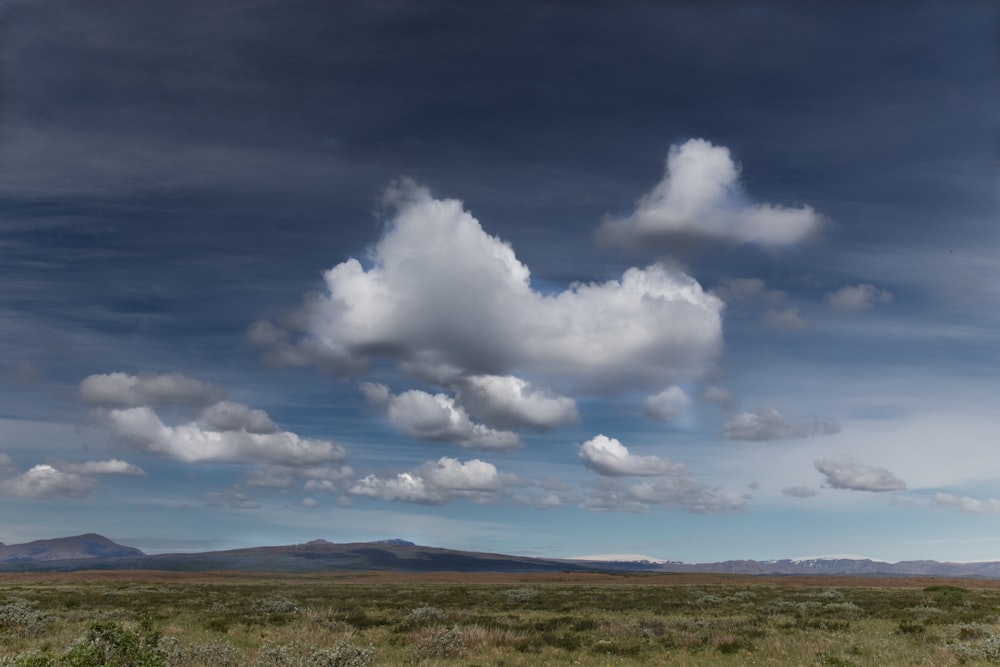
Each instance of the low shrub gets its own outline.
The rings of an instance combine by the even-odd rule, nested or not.
[[[159,635],[146,624],[138,631],[127,628],[115,621],[98,621],[91,624],[85,634],[62,658],[59,664],[71,667],[105,667],[109,666],[146,667],[165,667],[165,657],[158,647]]]

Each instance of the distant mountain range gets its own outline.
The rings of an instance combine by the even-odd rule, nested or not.
[[[70,537],[35,541],[27,543],[12,545],[0,544],[0,564],[23,563],[32,563],[86,559],[111,559],[129,557],[145,557],[144,553],[137,549],[120,545],[102,536],[93,533]]]
[[[922,560],[891,563],[860,558],[783,559],[766,561],[742,560],[695,564],[647,559],[630,560],[609,556],[608,560],[578,559],[548,559],[463,551],[423,546],[397,539],[360,543],[332,543],[322,539],[295,545],[249,548],[209,552],[148,555],[137,549],[118,544],[96,533],[13,545],[0,545],[0,571],[132,570],[204,571],[222,570],[296,572],[385,570],[407,572],[638,572],[661,573],[724,573],[758,575],[844,575],[915,576],[1000,578],[1000,562],[956,563]]]

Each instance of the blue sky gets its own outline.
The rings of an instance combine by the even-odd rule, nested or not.
[[[328,540],[342,542],[398,537],[436,546],[543,556],[631,553],[684,561],[853,554],[885,559],[1000,560],[1000,393],[1000,239],[998,235],[998,10],[993,2],[530,3],[239,1],[154,3],[0,2],[0,504],[6,543],[94,531],[152,552]]]

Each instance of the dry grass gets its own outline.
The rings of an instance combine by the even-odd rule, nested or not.
[[[720,575],[574,574],[519,575],[440,573],[421,575],[393,573],[340,573],[297,575],[240,573],[97,572],[0,575],[0,666],[43,667],[58,665],[95,620],[137,636],[150,627],[163,638],[158,646],[163,667],[242,666],[326,667],[333,665],[468,665],[507,667],[522,665],[828,665],[851,667],[866,665],[973,665],[1000,664],[1000,581],[839,577],[747,577]]]

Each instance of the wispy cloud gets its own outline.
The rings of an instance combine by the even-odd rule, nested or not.
[[[842,311],[852,311],[867,310],[878,304],[886,304],[893,301],[894,295],[887,290],[878,288],[871,284],[846,285],[827,295],[827,302],[833,307]]]
[[[932,498],[931,502],[933,506],[954,510],[965,513],[976,514],[995,514],[1000,513],[1000,499],[992,498],[979,499],[966,496],[960,496],[953,494],[942,492],[936,492]]]
[[[838,422],[831,420],[817,420],[810,423],[798,424],[789,421],[775,408],[762,408],[754,412],[744,412],[736,414],[723,425],[723,434],[726,438],[734,440],[763,441],[820,435],[832,435],[840,432],[841,428]]]
[[[0,494],[19,498],[44,499],[59,497],[79,498],[87,495],[99,486],[95,479],[74,473],[63,472],[48,464],[40,464],[33,467],[11,479],[0,480]]]

